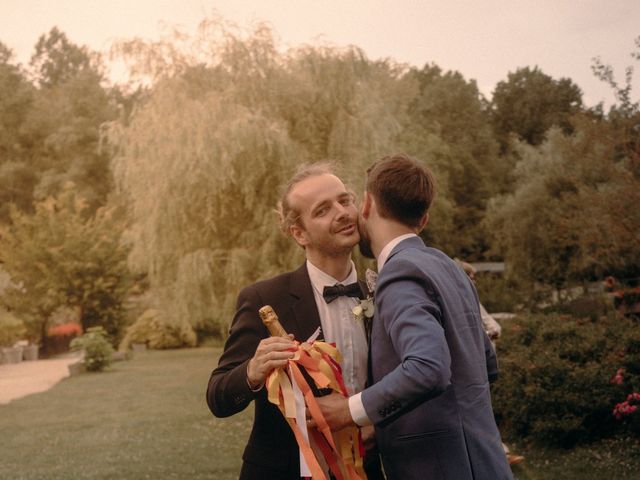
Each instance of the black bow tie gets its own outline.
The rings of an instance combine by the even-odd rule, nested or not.
[[[345,296],[363,298],[362,290],[358,282],[347,285],[337,284],[333,286],[325,286],[323,290],[323,296],[327,304],[329,304],[340,296]]]

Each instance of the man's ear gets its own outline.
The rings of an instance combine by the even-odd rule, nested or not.
[[[301,247],[305,248],[308,244],[308,240],[306,234],[306,232],[301,226],[296,223],[290,227],[290,233],[293,238]]]
[[[418,233],[422,231],[427,225],[429,221],[429,214],[430,213],[426,212],[421,219],[419,224]]]
[[[371,195],[366,191],[364,193],[361,212],[363,218],[367,219],[370,216],[372,203],[373,200]]]

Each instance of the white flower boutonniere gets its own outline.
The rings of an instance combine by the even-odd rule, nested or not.
[[[374,313],[374,302],[373,297],[369,296],[364,299],[359,299],[358,303],[352,310],[354,317],[356,321],[361,321],[365,318],[369,319],[373,317]]]
[[[373,318],[374,314],[374,304],[373,293],[375,289],[377,274],[368,268],[365,273],[365,277],[368,291],[366,299],[360,299],[357,304],[352,310],[356,321],[360,321]]]

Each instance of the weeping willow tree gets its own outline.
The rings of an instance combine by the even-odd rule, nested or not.
[[[365,168],[379,156],[393,151],[402,113],[403,98],[408,96],[398,79],[403,69],[388,62],[371,62],[356,48],[306,47],[279,54],[270,31],[261,24],[247,34],[235,31],[223,22],[207,20],[193,39],[170,37],[149,44],[138,40],[118,45],[117,50],[139,73],[154,79],[148,97],[127,122],[112,123],[107,130],[107,141],[117,149],[112,163],[117,186],[129,199],[132,227],[128,233],[133,249],[129,259],[133,270],[148,273],[154,302],[168,321],[188,321],[195,329],[224,334],[233,314],[236,295],[242,286],[301,264],[302,250],[278,232],[275,210],[281,187],[300,164],[323,159],[334,159],[342,175],[359,191]]]

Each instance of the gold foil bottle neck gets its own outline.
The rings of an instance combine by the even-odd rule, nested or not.
[[[266,305],[259,309],[259,314],[263,323],[267,328],[271,336],[278,337],[286,337],[288,336],[286,332],[280,323],[277,315],[273,309],[270,305]]]

